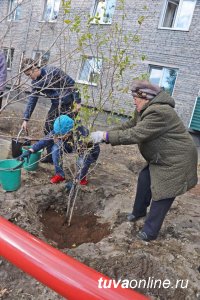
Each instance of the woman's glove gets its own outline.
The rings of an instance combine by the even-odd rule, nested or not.
[[[18,157],[17,156],[17,160],[22,161],[26,158],[27,160],[27,162],[29,162],[30,156],[32,153],[30,150],[28,150],[23,153]]]
[[[91,135],[91,139],[92,139],[94,143],[100,143],[106,141],[104,142],[108,142],[107,140],[107,136],[108,136],[107,132],[99,131],[95,131],[97,132],[92,132]]]

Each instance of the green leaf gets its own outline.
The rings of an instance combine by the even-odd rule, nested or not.
[[[65,20],[63,21],[67,24],[71,24],[73,22],[70,20]]]
[[[143,62],[146,58],[146,55],[143,54],[141,57],[141,58]]]
[[[140,16],[138,19],[139,26],[140,24],[141,26],[145,18],[144,16]]]

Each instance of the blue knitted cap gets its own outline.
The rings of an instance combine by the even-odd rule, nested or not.
[[[57,118],[56,119],[54,123],[53,127],[55,134],[57,134],[62,135],[67,133],[73,128],[74,124],[74,120],[69,117],[66,115],[62,115]]]

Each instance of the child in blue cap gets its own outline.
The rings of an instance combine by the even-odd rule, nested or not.
[[[77,177],[81,185],[85,185],[89,183],[88,182],[86,175],[88,171],[91,164],[97,161],[100,151],[99,144],[94,144],[90,141],[89,143],[85,141],[89,135],[89,131],[83,126],[79,124],[75,126],[75,121],[66,115],[60,115],[55,121],[53,126],[53,130],[46,136],[35,144],[31,146],[31,148],[18,157],[18,160],[22,160],[25,158],[28,160],[31,154],[40,150],[48,146],[49,147],[51,146],[52,157],[55,170],[55,175],[51,178],[50,182],[53,184],[61,182],[65,180],[65,174],[62,167],[62,157],[63,151],[67,153],[78,152],[78,157],[77,164],[79,167],[79,171]]]

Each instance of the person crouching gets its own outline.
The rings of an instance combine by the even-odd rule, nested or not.
[[[51,183],[54,184],[61,182],[65,180],[65,175],[62,164],[62,160],[63,152],[67,153],[78,152],[77,165],[79,169],[76,175],[76,179],[78,180],[81,185],[87,185],[88,183],[86,176],[91,165],[97,161],[100,151],[99,143],[94,144],[90,141],[88,142],[89,131],[82,125],[76,125],[73,119],[66,115],[61,115],[54,121],[53,130],[49,134],[39,141],[17,158],[17,159],[21,161],[25,159],[29,160],[31,154],[37,152],[46,147],[51,147],[51,150],[54,168],[55,168],[55,174],[50,180]]]

